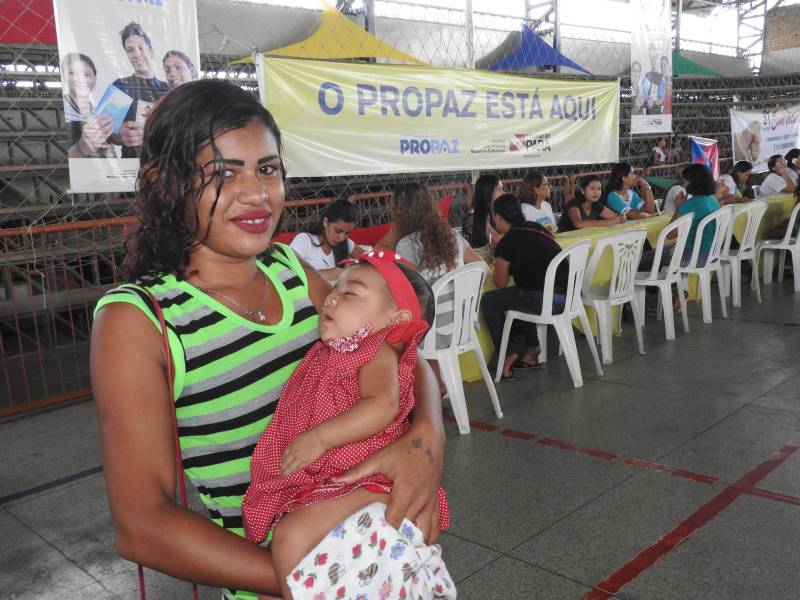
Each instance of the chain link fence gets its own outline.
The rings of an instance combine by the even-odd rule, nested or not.
[[[88,337],[93,301],[118,279],[125,228],[129,223],[131,194],[73,194],[68,191],[67,142],[57,47],[31,44],[0,45],[0,225],[2,284],[0,291],[0,352],[3,366],[0,384],[0,415],[22,404],[31,406],[88,392]],[[552,45],[555,31],[547,15],[529,15],[529,19],[477,12],[471,18],[462,10],[424,6],[394,0],[375,1],[374,32],[379,39],[424,62],[443,67],[488,66],[515,47],[523,22]],[[254,66],[236,61],[241,57],[304,40],[320,28],[324,18],[319,10],[221,0],[197,0],[202,63],[199,76],[225,78],[256,93]],[[766,109],[779,103],[800,103],[800,74],[773,77],[673,78],[673,133],[667,140],[672,164],[688,160],[688,134],[717,139],[724,168],[730,167],[729,107]],[[459,226],[476,173],[465,171],[298,179],[290,179],[284,229],[299,230],[319,219],[320,212],[332,198],[347,198],[359,206],[362,226],[387,223],[390,194],[397,184],[411,180],[424,182],[439,196],[452,195],[451,223]],[[656,137],[630,135],[630,32],[563,25],[557,44],[561,52],[600,78],[621,77],[619,157],[639,168],[647,168]],[[565,204],[564,190],[570,177],[589,172],[608,172],[609,164],[548,166],[542,170],[554,183],[551,200],[556,212]],[[546,65],[524,69],[524,75],[583,79],[576,71]],[[518,169],[498,172],[512,191],[525,172]],[[0,40],[14,23],[0,18]],[[365,26],[364,14],[348,16],[361,27]],[[40,14],[43,23],[52,25],[52,14]]]

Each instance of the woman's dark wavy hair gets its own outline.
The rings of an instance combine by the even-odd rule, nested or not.
[[[545,179],[544,173],[540,171],[528,171],[524,177],[517,192],[517,196],[520,202],[535,205],[536,201],[536,188],[540,187]]]
[[[187,216],[187,206],[196,202],[208,186],[215,185],[216,198],[209,211],[209,220],[213,217],[224,180],[223,171],[206,177],[196,161],[197,152],[209,143],[216,158],[222,158],[214,140],[226,132],[244,127],[253,122],[262,123],[273,135],[277,144],[278,154],[282,157],[280,130],[273,118],[253,94],[226,81],[217,79],[205,79],[184,84],[167,94],[156,103],[146,119],[134,211],[140,222],[126,241],[125,271],[128,279],[134,281],[149,275],[175,274],[178,279],[185,279],[190,253],[197,244],[196,235],[199,225],[197,215],[191,224]],[[281,175],[285,178],[285,171],[281,167]]]
[[[328,204],[319,221],[308,228],[308,233],[317,237],[323,235],[324,229],[324,219],[327,219],[329,223],[334,223],[339,221],[351,224],[355,223],[358,218],[358,212],[355,206],[346,199],[338,199]],[[332,246],[332,251],[336,265],[349,257],[347,240],[336,246]],[[312,238],[312,243],[318,247],[322,245],[318,242]]]
[[[716,191],[716,183],[710,169],[704,165],[695,163],[691,164],[684,168],[681,175],[688,183],[686,190],[687,194],[694,195],[714,195]]]
[[[800,148],[793,148],[788,151],[784,157],[786,161],[788,167],[797,172],[799,169],[797,165],[795,165],[794,160],[800,157]]]
[[[455,269],[458,249],[457,241],[447,222],[440,213],[436,202],[425,185],[416,181],[396,186],[392,197],[390,206],[395,234],[398,240],[413,233],[418,233],[422,252],[417,265],[420,269],[434,271],[445,265],[448,270]]]
[[[583,190],[585,190],[588,185],[595,181],[601,182],[602,185],[602,179],[596,174],[590,174],[588,175],[584,175],[579,181],[578,186],[575,191],[575,200],[581,203],[585,202],[586,198]]]
[[[622,162],[614,164],[611,171],[608,182],[605,187],[601,200],[605,203],[608,196],[612,191],[619,191],[623,185],[623,178],[630,174],[632,167],[629,163]]]
[[[475,183],[472,203],[474,212],[471,240],[469,240],[471,247],[481,247],[489,243],[486,234],[485,227],[491,215],[491,197],[495,188],[500,180],[499,176],[492,174],[484,174],[479,177]]]
[[[514,194],[507,193],[497,198],[492,206],[493,213],[500,216],[512,226],[523,226],[526,221],[518,198]]]

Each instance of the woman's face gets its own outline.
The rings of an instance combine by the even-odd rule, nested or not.
[[[631,80],[633,88],[637,87],[641,79],[641,64],[637,62],[632,65],[631,72]]]
[[[511,224],[507,221],[498,213],[494,213],[493,216],[494,218],[495,228],[499,233],[504,234],[511,229]]]
[[[332,247],[337,246],[345,241],[354,227],[354,223],[339,220],[331,222],[326,218],[323,218],[323,235],[325,239],[323,241],[327,242]]]
[[[134,70],[135,74],[141,77],[148,78],[151,76],[151,50],[144,38],[137,35],[130,35],[125,41],[125,51],[128,59]]]
[[[743,171],[738,173],[737,176],[737,183],[743,184],[747,182],[749,179],[753,171],[749,170],[747,171]]]
[[[250,259],[266,251],[284,205],[285,193],[277,144],[272,132],[261,122],[252,122],[246,126],[223,133],[214,139],[221,156],[216,159],[209,143],[203,146],[195,158],[206,181],[210,180],[197,202],[187,205],[187,217],[190,227],[194,225],[195,211],[199,223],[196,239],[204,250],[229,259]],[[224,176],[217,201],[216,173]],[[216,201],[216,207],[212,216],[211,211]]]
[[[88,97],[89,93],[94,89],[96,82],[96,76],[90,66],[81,60],[74,60],[68,64],[67,69],[66,77],[69,95],[78,98],[83,98]]]
[[[585,198],[589,201],[593,203],[598,201],[602,194],[602,185],[600,181],[594,180],[588,184],[585,188],[581,188]]]
[[[177,56],[172,55],[167,57],[164,61],[163,66],[167,82],[171,90],[185,83],[192,81],[192,74],[191,70],[184,60]]]
[[[324,341],[353,335],[356,331],[369,323],[375,331],[387,326],[396,312],[392,302],[387,300],[387,285],[377,269],[369,265],[356,265],[346,269],[325,301],[320,315],[319,324],[320,337]]]
[[[492,202],[505,193],[505,189],[502,180],[499,179],[492,192],[491,198],[491,202]]]
[[[544,200],[550,197],[551,193],[550,186],[548,181],[546,177],[544,177],[540,185],[535,188],[536,190],[537,199]]]
[[[623,183],[627,188],[633,185],[636,179],[636,175],[633,169],[631,168],[628,173],[628,174],[623,177]]]

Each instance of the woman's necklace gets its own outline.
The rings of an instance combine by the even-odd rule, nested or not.
[[[248,317],[257,317],[259,321],[266,321],[266,316],[263,311],[268,289],[268,282],[265,274],[264,276],[265,284],[263,293],[258,310],[252,310],[244,306],[234,299],[226,294],[217,290],[194,285],[198,289],[208,294],[213,294],[225,299],[241,311]]]

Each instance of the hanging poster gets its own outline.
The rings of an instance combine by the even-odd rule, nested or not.
[[[471,170],[617,162],[618,155],[619,80],[583,81],[536,78],[465,69],[332,62],[295,59],[261,58],[259,70],[262,98],[282,130],[289,177],[315,177],[363,174]]]
[[[71,192],[128,192],[134,190],[145,117],[154,103],[171,89],[197,77],[200,62],[195,0],[153,0],[149,2],[94,0],[54,0],[54,6],[61,72]]]
[[[759,111],[741,111],[730,109],[732,146],[734,162],[744,160],[752,163],[754,172],[768,171],[767,162],[775,154],[785,155],[791,148],[800,147],[800,105],[785,105]]]
[[[671,132],[672,124],[671,0],[630,0],[632,15],[631,72],[631,134]]]

